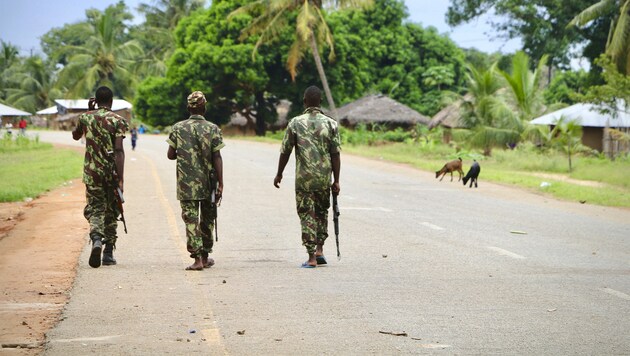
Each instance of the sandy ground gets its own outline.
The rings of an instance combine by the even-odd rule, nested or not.
[[[46,332],[57,323],[64,307],[70,296],[70,292],[76,273],[79,255],[87,240],[87,226],[82,215],[84,204],[84,186],[79,178],[28,203],[0,203],[0,283],[2,290],[0,297],[0,355],[33,355],[42,352]]]

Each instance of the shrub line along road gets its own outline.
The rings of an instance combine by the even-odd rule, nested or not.
[[[483,181],[483,172],[477,189],[464,188],[460,183],[434,180],[434,173],[342,154],[341,237],[342,261],[336,262],[333,234],[326,248],[329,266],[310,270],[297,268],[306,256],[299,240],[299,225],[293,195],[293,163],[288,167],[280,191],[272,186],[279,149],[278,145],[228,140],[224,150],[225,194],[219,213],[219,241],[215,246],[216,266],[200,273],[182,270],[190,261],[185,250],[185,233],[175,192],[175,165],[166,159],[165,136],[140,136],[136,152],[126,148],[126,213],[129,235],[121,235],[117,252],[118,266],[91,269],[87,264],[88,243],[81,256],[77,278],[61,322],[48,335],[46,355],[102,353],[125,354],[369,354],[416,353],[481,354],[630,354],[630,210],[568,203]],[[70,133],[41,132],[42,140],[73,145]]]

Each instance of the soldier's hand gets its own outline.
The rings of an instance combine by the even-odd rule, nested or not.
[[[334,195],[339,195],[340,191],[340,186],[339,182],[334,182],[331,187],[331,189]]]
[[[94,97],[90,97],[88,101],[88,109],[90,110],[94,110],[96,107],[96,99]]]
[[[276,177],[274,179],[274,185],[276,188],[280,188],[280,184],[282,179],[282,175],[276,175]]]
[[[222,196],[223,189],[223,185],[221,184],[220,183],[217,187],[216,192],[216,200],[219,201],[221,200]]]
[[[124,193],[124,184],[123,180],[119,180],[118,185],[118,186],[122,193],[123,191]]]

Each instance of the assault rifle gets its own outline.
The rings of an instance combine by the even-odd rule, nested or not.
[[[112,158],[113,163],[112,168],[112,180],[114,188],[114,195],[120,215],[120,218],[116,218],[123,223],[124,231],[127,234],[126,220],[125,220],[123,207],[124,199],[123,193],[119,186],[119,178],[115,162],[115,158],[112,151],[107,151],[108,155]]]
[[[211,208],[214,213],[215,241],[218,242],[218,207],[220,206],[222,197],[217,200],[217,185],[218,183],[215,177],[214,171],[212,171],[210,175],[210,180],[211,202]]]
[[[126,219],[125,221],[123,205],[124,201],[123,193],[119,186],[118,187],[119,178],[118,180],[118,175],[115,168],[114,167],[113,174],[115,184],[114,193],[115,199],[120,213],[120,217],[121,218],[117,219],[123,223],[124,231],[127,235]]]
[[[334,229],[336,237],[337,256],[339,261],[341,259],[339,247],[339,217],[340,213],[337,198],[338,194],[334,192],[332,192],[333,208],[333,215]]]

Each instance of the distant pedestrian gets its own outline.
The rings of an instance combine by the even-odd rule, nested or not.
[[[138,131],[135,126],[133,126],[130,131],[131,137],[132,150],[135,150],[138,137]]]
[[[23,116],[19,122],[18,126],[20,130],[20,134],[23,136],[25,135],[27,124],[27,122]]]
[[[124,161],[125,157],[123,143],[128,126],[124,118],[111,111],[113,99],[113,93],[108,87],[102,86],[97,89],[95,98],[90,98],[88,104],[88,111],[80,115],[78,124],[72,133],[74,140],[78,141],[85,135],[85,151],[83,181],[86,186],[86,192],[87,204],[84,210],[84,215],[90,225],[90,237],[92,241],[92,249],[89,259],[89,265],[94,268],[101,267],[101,252],[103,265],[113,265],[117,263],[113,255],[113,251],[117,240],[117,218],[120,213],[114,195],[114,191],[117,187],[123,190],[124,176]],[[102,251],[103,243],[106,247]]]
[[[9,122],[8,121],[5,125],[6,133],[7,135],[11,136],[12,134],[13,124]]]
[[[310,86],[304,93],[303,101],[306,109],[303,114],[292,119],[289,123],[282,142],[277,174],[274,180],[274,185],[277,189],[282,179],[282,175],[294,146],[296,153],[295,189],[297,212],[301,222],[302,243],[305,247],[309,257],[307,261],[302,264],[302,268],[311,268],[327,263],[323,253],[323,247],[328,235],[328,210],[330,206],[330,193],[339,194],[340,190],[339,176],[340,172],[340,141],[337,121],[323,114],[320,107],[321,101],[321,90],[315,86]],[[331,186],[331,172],[334,180]]]
[[[213,247],[213,231],[217,210],[218,203],[221,199],[223,190],[223,163],[220,151],[224,146],[221,131],[217,125],[205,120],[204,115],[206,111],[206,99],[201,91],[195,91],[188,96],[187,100],[190,117],[173,125],[167,141],[169,145],[167,156],[170,160],[177,160],[177,195],[182,211],[182,218],[186,226],[187,242],[187,249],[194,261],[186,270],[200,271],[215,264],[214,260],[209,257]],[[215,202],[212,201],[214,191]]]

